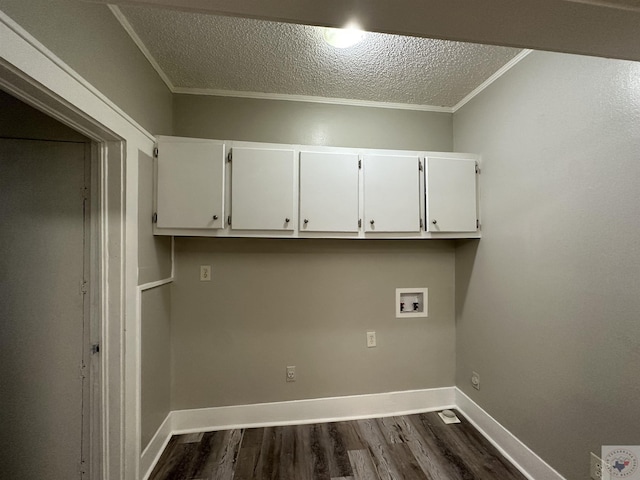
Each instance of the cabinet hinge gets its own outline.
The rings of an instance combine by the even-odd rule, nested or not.
[[[100,344],[98,343],[96,343],[91,345],[90,350],[91,354],[94,355],[100,352]]]
[[[362,167],[362,161],[360,158],[358,161],[358,168],[361,169]]]
[[[230,227],[231,225],[231,216],[229,215],[227,219],[227,223]]]
[[[476,222],[476,229],[479,229],[480,227],[479,219],[477,219]]]
[[[481,174],[481,170],[478,164],[476,162],[475,167],[475,173],[477,174]]]
[[[152,218],[152,223],[157,223],[158,219],[158,215],[157,212],[155,213],[153,213]]]
[[[87,187],[83,187],[82,192],[83,200],[88,200],[89,198],[89,188]]]
[[[86,365],[82,364],[79,369],[79,375],[80,379],[85,379],[87,376],[87,369]]]
[[[156,149],[155,147],[153,151],[153,155],[156,159],[157,158],[159,154],[159,150],[156,146]]]
[[[230,162],[232,161],[232,149],[230,149],[227,155],[227,161]]]
[[[420,218],[420,229],[422,230],[424,226],[424,223],[422,218]]]
[[[87,281],[83,281],[81,285],[81,291],[82,295],[86,295],[88,292],[88,283]]]
[[[418,163],[419,171],[423,171],[423,166],[421,161],[419,160],[421,159],[418,159]]]
[[[359,219],[358,222],[358,227],[361,228],[362,226],[362,219]]]

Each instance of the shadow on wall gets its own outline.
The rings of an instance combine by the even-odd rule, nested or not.
[[[468,240],[459,240],[455,252],[455,313],[457,319],[462,315],[465,303],[478,248],[480,239],[470,239]]]

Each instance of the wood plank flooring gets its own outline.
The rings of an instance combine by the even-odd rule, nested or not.
[[[330,423],[231,430],[173,436],[151,475],[149,480],[249,480],[260,479],[303,480],[419,480],[526,480],[462,415],[457,412],[461,424],[445,425],[435,412],[404,416]]]

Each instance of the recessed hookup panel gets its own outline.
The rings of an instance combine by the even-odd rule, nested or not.
[[[405,318],[428,317],[428,288],[418,287],[420,288],[396,288],[396,318]]]

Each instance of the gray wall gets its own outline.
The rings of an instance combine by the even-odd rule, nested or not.
[[[640,384],[637,379],[640,362],[640,336],[638,327],[640,263],[639,229],[640,207],[640,84],[640,64],[628,62],[535,52],[454,115],[455,149],[482,153],[482,241],[467,243],[456,250],[457,344],[457,385],[526,444],[569,479],[588,479],[589,451],[600,452],[600,445],[640,445]],[[481,374],[481,391],[472,390],[469,380],[472,369]]]
[[[174,135],[217,139],[332,146],[451,151],[452,145],[452,114],[442,113],[285,101],[190,95],[174,95]]]
[[[172,124],[172,102],[171,93],[116,19],[107,6],[75,0],[0,0],[0,9],[9,16],[146,129],[154,134],[171,134]]]
[[[148,155],[139,151],[138,220],[138,281],[139,285],[171,277],[171,237],[153,235],[152,223],[154,190],[153,159]]]
[[[452,242],[222,239],[176,238],[176,279],[172,289],[172,358],[173,372],[172,409],[182,409],[449,386],[454,384],[454,300],[453,296],[454,248]],[[452,142],[452,115],[446,114],[282,101],[175,95],[175,134],[182,136],[300,144],[450,151]],[[430,291],[430,319],[395,320],[395,287],[428,287]],[[199,282],[199,265],[212,265],[213,282]],[[294,383],[285,383],[285,366],[296,365],[299,379]],[[379,347],[366,349],[367,330],[377,331]]]
[[[176,280],[172,289],[172,344],[173,372],[172,409],[183,409],[451,386],[454,382],[454,248],[451,242],[395,241],[176,238]],[[395,287],[429,287],[429,319],[395,319]],[[199,282],[199,265],[212,265],[212,282]],[[296,365],[298,378],[295,383],[285,383],[286,365]],[[366,348],[366,331],[377,331],[377,348]]]
[[[142,373],[141,418],[141,448],[144,449],[168,414],[170,410],[171,382],[170,336],[171,332],[170,316],[171,308],[170,283],[162,286],[143,291],[142,296],[141,354],[142,358],[141,367]]]
[[[171,285],[165,285],[142,292],[141,319],[142,340],[141,345],[141,447],[144,448],[170,411],[171,368],[170,363],[170,323]],[[153,158],[139,151],[139,181],[138,258],[138,281],[139,285],[171,277],[171,238],[162,236],[154,237],[152,232],[153,194]]]

